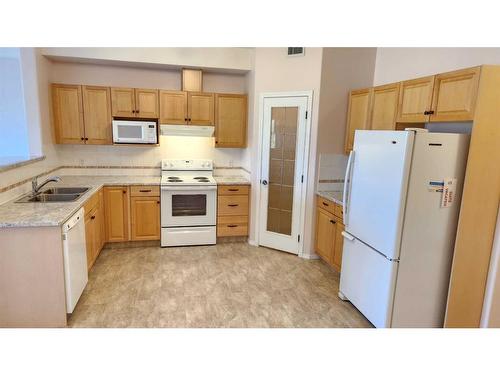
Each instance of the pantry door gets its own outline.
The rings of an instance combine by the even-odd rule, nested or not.
[[[259,220],[259,245],[297,254],[299,253],[300,243],[300,236],[303,225],[303,205],[305,189],[304,177],[307,115],[309,96],[290,96],[286,97],[263,97],[261,153],[260,199]]]

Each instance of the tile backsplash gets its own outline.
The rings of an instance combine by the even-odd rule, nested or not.
[[[322,153],[319,158],[318,179],[318,190],[323,191],[342,191],[348,157],[343,154]]]

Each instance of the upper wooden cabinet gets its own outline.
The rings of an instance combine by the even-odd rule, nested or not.
[[[355,90],[350,92],[346,131],[345,146],[345,152],[348,153],[352,150],[353,146],[355,129],[367,129],[369,122],[369,112],[371,101],[372,89],[363,89],[361,90]]]
[[[240,148],[246,147],[247,119],[247,95],[227,94],[216,94],[215,99],[215,122],[216,126],[215,133],[215,147]]]
[[[65,144],[85,144],[85,135],[83,109],[82,94],[82,87],[79,85],[53,84],[52,89],[53,120],[55,131],[56,143]]]
[[[187,96],[188,100],[188,123],[192,125],[214,125],[214,93],[188,92]]]
[[[430,121],[436,122],[443,121],[471,121],[473,120],[479,82],[480,72],[480,67],[467,69],[436,75],[434,85],[431,114]]]
[[[117,117],[127,117],[150,118],[159,118],[158,90],[154,89],[115,88],[111,88],[112,106],[112,116]]]
[[[187,92],[182,91],[178,91],[160,90],[160,124],[187,124],[187,109],[188,105],[187,96]]]
[[[375,130],[394,130],[395,128],[398,104],[399,90],[399,83],[392,84],[375,87],[374,86],[373,93],[371,114],[370,129]]]
[[[202,70],[194,69],[182,69],[182,90],[187,91],[202,92],[203,90],[202,80],[203,76]]]
[[[433,76],[400,82],[400,87],[397,122],[414,123],[419,123],[428,122],[432,101],[434,82],[434,76]]]
[[[82,86],[83,96],[84,121],[85,127],[85,139],[87,144],[112,144],[112,125],[110,89],[108,87],[92,86]]]

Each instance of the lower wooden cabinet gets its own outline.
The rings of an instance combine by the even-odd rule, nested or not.
[[[103,194],[102,189],[93,195],[87,202],[84,207],[86,240],[87,258],[87,266],[89,270],[92,267],[100,252],[105,242],[104,219],[104,214],[103,209],[104,205],[103,200]]]
[[[129,240],[129,188],[125,186],[114,186],[112,187],[104,187],[104,200],[106,224],[106,242],[121,242]]]
[[[217,231],[217,237],[248,236],[249,198],[249,186],[239,185],[235,185],[231,186],[218,186]]]
[[[133,196],[130,198],[131,218],[131,241],[144,240],[156,240],[160,239],[160,196]]]
[[[318,196],[317,205],[316,230],[315,241],[315,252],[326,262],[338,271],[340,272],[342,262],[343,240],[342,232],[345,228],[342,219],[342,206]]]

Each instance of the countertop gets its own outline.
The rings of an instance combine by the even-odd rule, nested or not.
[[[317,191],[317,195],[321,196],[323,198],[327,199],[336,203],[342,206],[343,206],[343,192],[341,191]]]
[[[97,191],[104,186],[155,185],[159,185],[161,178],[157,176],[63,176],[60,182],[47,184],[44,188],[56,186],[61,187],[65,186],[70,187],[89,187],[90,189],[77,200],[73,202],[29,203],[14,203],[19,197],[0,206],[0,228],[17,227],[31,227],[60,226],[82,207],[87,200]],[[214,176],[218,185],[250,185],[250,181],[244,177],[238,176]]]
[[[56,186],[61,187],[65,186],[70,187],[89,187],[90,189],[77,200],[73,202],[28,203],[14,203],[19,197],[0,206],[0,228],[13,227],[29,227],[60,226],[68,219],[97,191],[104,185],[110,186],[147,185],[160,185],[160,176],[62,176],[60,182],[47,184],[44,188]]]
[[[216,181],[218,185],[250,185],[250,181],[246,178],[241,176],[213,176]]]

